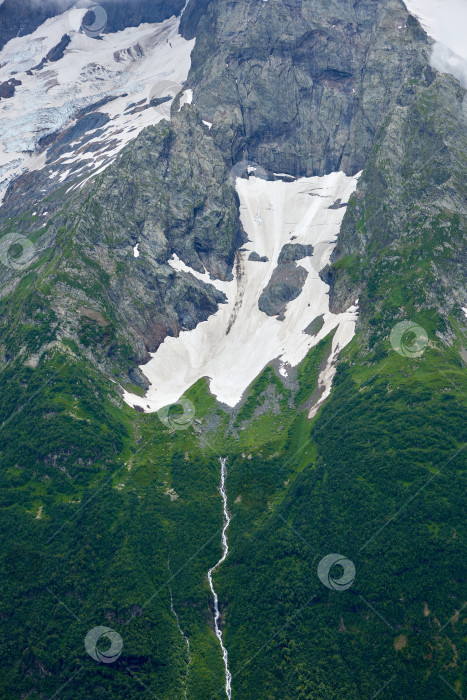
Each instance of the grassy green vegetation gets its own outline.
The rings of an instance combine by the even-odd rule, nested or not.
[[[223,665],[212,627],[212,603],[205,572],[220,558],[221,501],[219,494],[219,455],[227,456],[229,508],[233,516],[229,531],[230,556],[214,577],[223,611],[234,698],[370,698],[389,680],[391,697],[419,697],[448,699],[452,692],[442,678],[461,693],[465,639],[462,587],[464,521],[462,512],[465,466],[465,377],[459,354],[463,326],[455,315],[460,339],[447,348],[434,334],[445,326],[436,314],[424,312],[413,319],[428,330],[430,342],[422,356],[412,359],[397,355],[376,325],[370,348],[359,334],[345,351],[331,398],[311,423],[303,407],[315,390],[319,368],[329,350],[331,336],[313,348],[296,371],[297,390],[287,389],[271,367],[267,367],[250,388],[236,414],[230,416],[219,407],[202,379],[185,394],[195,407],[195,422],[185,430],[170,430],[154,415],[140,414],[122,403],[114,386],[82,358],[76,341],[67,341],[44,353],[35,369],[24,364],[27,352],[3,366],[0,406],[0,448],[3,539],[1,564],[3,641],[0,647],[1,697],[51,697],[60,688],[61,698],[134,697],[151,692],[161,699],[223,697]],[[344,592],[326,589],[316,575],[319,559],[335,551],[353,560],[358,574],[352,587]],[[84,650],[84,636],[97,625],[107,625],[123,637],[122,655],[112,664],[98,664]],[[53,337],[39,310],[30,309],[43,338]],[[171,596],[182,630],[190,639],[190,655],[171,608]]]
[[[259,509],[263,517],[233,519],[230,556],[219,577],[222,598],[227,601],[226,643],[231,652],[234,697],[329,698],[370,698],[392,677],[390,697],[449,698],[451,692],[440,676],[460,691],[464,672],[461,649],[465,651],[465,616],[447,623],[464,604],[463,573],[465,569],[462,541],[465,534],[462,502],[465,491],[465,396],[458,385],[453,386],[433,363],[435,351],[431,350],[424,359],[408,360],[398,355],[373,367],[373,376],[357,382],[350,364],[343,365],[337,375],[335,392],[308,432],[308,439],[315,445],[316,457],[292,482],[284,498],[274,507],[257,497],[258,487],[263,485],[268,471],[264,468],[262,480],[243,481],[241,503],[235,502],[237,474],[245,468],[236,462],[230,479],[232,512]],[[353,560],[358,574],[354,585],[344,592],[325,589],[317,576],[317,564],[323,556],[336,551]],[[283,470],[285,459],[277,459]]]
[[[450,278],[453,249],[461,249],[462,221],[446,211],[428,218],[414,210],[399,239],[391,241],[375,236],[375,229],[390,230],[378,199],[366,198],[364,213],[352,202],[356,233],[373,237],[368,257],[352,253],[335,262],[332,269],[360,288],[361,319],[358,334],[342,354],[331,397],[311,422],[306,417],[320,368],[330,349],[331,335],[312,349],[286,386],[271,365],[254,381],[235,412],[219,407],[204,378],[185,393],[195,408],[195,420],[184,430],[170,429],[154,415],[141,414],[122,403],[116,386],[96,366],[107,359],[117,382],[124,376],[128,388],[128,366],[134,366],[132,351],[103,288],[110,281],[63,229],[56,244],[71,265],[62,269],[46,256],[26,272],[17,287],[0,301],[0,503],[2,523],[1,588],[0,695],[6,698],[133,698],[154,695],[160,700],[224,698],[223,663],[213,628],[212,600],[205,574],[221,555],[222,502],[219,493],[219,456],[228,457],[229,557],[213,576],[222,612],[235,700],[364,700],[373,696],[441,700],[466,693],[465,551],[466,375],[461,353],[467,346],[465,318],[457,305],[447,318],[433,302],[433,294],[446,299],[434,267]],[[85,269],[86,291],[95,300],[99,315],[81,315],[68,334],[48,301],[53,285],[82,289],[81,271]],[[121,656],[112,664],[99,664],[86,653],[84,639],[89,630],[102,624],[114,629],[124,641]],[[423,326],[430,340],[422,355],[413,359],[396,354],[389,341],[391,329],[404,318]],[[320,559],[337,552],[355,563],[356,581],[345,592],[326,588],[316,574]],[[190,644],[189,653],[170,603]]]
[[[195,420],[181,431],[123,404],[117,382],[141,395],[135,384],[136,342],[117,304],[121,302],[140,315],[141,327],[159,313],[153,301],[122,283],[128,275],[127,252],[134,268],[148,272],[139,289],[149,290],[161,280],[145,257],[132,259],[127,224],[145,225],[146,206],[132,198],[131,151],[126,151],[102,196],[95,196],[108,174],[100,174],[87,191],[68,197],[65,186],[49,198],[60,206],[45,226],[31,209],[0,223],[0,235],[21,231],[43,251],[30,267],[9,280],[0,300],[0,507],[2,538],[0,553],[0,698],[76,700],[155,697],[159,700],[212,700],[225,697],[223,662],[213,628],[213,601],[205,574],[221,557],[222,502],[219,494],[220,456],[227,457],[227,490],[230,515],[228,558],[214,575],[233,680],[232,700],[366,700],[377,698],[440,700],[466,696],[467,595],[465,585],[466,372],[467,325],[459,302],[465,267],[466,219],[461,216],[465,158],[463,123],[456,112],[465,96],[443,79],[423,70],[382,127],[346,213],[334,261],[328,270],[336,305],[360,297],[358,334],[342,354],[330,398],[311,422],[306,407],[313,401],[319,370],[330,349],[331,335],[313,348],[286,385],[271,366],[265,367],[234,412],[218,405],[203,378],[185,393],[195,408]],[[177,143],[175,130],[164,121],[138,153],[151,150],[149,180],[174,183],[181,193],[193,185],[184,159],[165,165],[165,150]],[[84,639],[91,628],[107,625],[121,636],[124,649],[114,664],[97,663],[85,650]],[[396,323],[408,319],[423,327],[429,339],[423,354],[413,359],[396,354],[388,339]],[[333,552],[353,561],[356,579],[345,591],[326,587],[317,575],[319,561]],[[164,187],[147,223],[162,215],[161,230],[178,229],[186,203],[193,221],[202,197],[182,198],[180,211],[165,196]],[[124,208],[106,207],[108,196],[120,192],[119,177],[129,182]],[[225,236],[228,254],[235,216],[212,233]],[[171,321],[159,315],[149,333],[153,344],[159,322]],[[320,332],[319,319],[307,331]],[[168,180],[178,170],[184,178]]]
[[[217,641],[212,630],[212,612],[206,572],[220,557],[221,502],[218,491],[220,455],[236,446],[239,456],[231,461],[241,465],[240,450],[255,446],[255,455],[234,472],[238,491],[245,494],[244,507],[237,521],[261,519],[272,503],[285,496],[287,478],[295,475],[296,467],[281,463],[278,455],[295,438],[297,417],[290,394],[269,366],[251,388],[240,413],[244,429],[238,439],[229,430],[230,417],[219,408],[203,379],[185,394],[197,410],[194,423],[186,430],[170,430],[154,415],[140,414],[122,403],[112,385],[83,358],[77,341],[67,339],[41,353],[36,366],[28,366],[29,353],[55,338],[43,299],[25,294],[26,312],[36,333],[27,347],[24,325],[15,334],[4,329],[6,357],[18,356],[2,366],[2,395],[0,399],[0,448],[3,537],[1,568],[3,578],[2,607],[5,643],[0,647],[3,698],[52,696],[62,685],[61,697],[133,697],[146,687],[160,698],[184,697],[203,698],[217,693],[223,685],[223,669]],[[105,624],[120,633],[125,647],[120,658],[112,665],[98,665],[84,650],[84,637],[90,628]],[[79,341],[85,348],[96,331],[105,332],[108,327],[83,318]],[[277,398],[278,410],[253,415],[266,391]],[[317,367],[325,345],[313,350],[303,366]],[[190,657],[170,605],[171,596],[182,630],[190,638]],[[257,450],[260,446],[268,453],[267,470]],[[313,388],[300,388],[300,401]]]
[[[205,692],[214,693],[222,682],[222,664],[212,629],[206,571],[220,556],[221,503],[218,492],[219,466],[217,455],[208,449],[202,451],[193,429],[170,433],[155,416],[142,415],[121,404],[114,387],[86,363],[70,354],[55,352],[32,369],[18,362],[7,365],[2,374],[3,391],[0,401],[0,440],[2,531],[2,607],[3,631],[0,658],[2,668],[1,695],[6,698],[52,696],[63,684],[62,697],[137,697],[147,686],[155,696],[167,698],[183,697],[188,658],[186,645],[170,607],[171,594],[183,628],[190,638],[192,656],[188,678],[191,696],[203,698]],[[84,650],[84,637],[91,627],[106,625],[120,633],[125,647],[120,659],[110,666],[97,664]]]
[[[365,327],[343,353],[331,397],[311,424],[299,415],[289,428],[287,443],[276,442],[275,460],[248,463],[237,453],[229,470],[228,487],[232,514],[229,558],[217,577],[220,596],[226,603],[225,641],[230,654],[234,698],[316,699],[327,698],[371,698],[387,684],[386,697],[451,698],[454,691],[465,696],[466,616],[461,611],[465,603],[464,504],[467,445],[466,423],[467,381],[460,349],[465,346],[465,321],[458,309],[449,321],[425,305],[432,268],[414,252],[387,262],[385,251],[370,272],[362,298]],[[317,577],[318,562],[329,553],[339,553],[353,561],[357,572],[354,584],[346,592],[326,588]],[[425,328],[429,341],[422,355],[413,359],[397,354],[389,343],[390,330],[404,317]],[[295,399],[303,400],[315,382],[318,358],[310,355],[298,370],[300,389]],[[337,567],[333,574],[338,579],[342,570]]]

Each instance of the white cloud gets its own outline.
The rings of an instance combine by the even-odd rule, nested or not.
[[[432,50],[431,65],[439,71],[451,73],[467,88],[467,44],[465,30],[467,26],[467,0],[404,0],[409,11],[418,18],[421,24],[427,32],[436,42]]]
[[[467,88],[467,60],[456,54],[447,46],[440,42],[436,42],[433,48],[431,59],[431,64],[437,71],[450,73],[459,80],[464,87]]]

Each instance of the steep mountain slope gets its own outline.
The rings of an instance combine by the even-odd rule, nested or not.
[[[100,172],[113,161],[125,144],[133,140],[144,127],[155,124],[169,114],[167,100],[175,97],[187,75],[190,63],[189,56],[194,42],[184,40],[178,33],[179,20],[173,17],[157,25],[142,25],[103,35],[99,40],[82,30],[88,26],[85,11],[77,9],[50,19],[29,36],[12,39],[1,52],[0,80],[3,86],[10,86],[10,93],[2,95],[2,196],[6,194],[5,206],[12,214],[24,208],[26,198],[31,205],[70,182],[90,174]]]
[[[299,175],[320,175],[340,169],[352,176],[363,168],[378,128],[393,106],[400,87],[407,80],[418,79],[428,62],[430,46],[426,36],[399,0],[384,2],[331,2],[325,3],[279,2],[238,2],[226,13],[221,2],[212,0],[199,22],[189,81],[194,84],[194,98],[205,119],[213,123],[213,139],[235,162],[246,155],[267,169]]]
[[[151,381],[151,387],[143,399],[126,392],[124,400],[145,410],[154,411],[177,399],[198,380],[205,376],[210,377],[209,388],[219,401],[232,407],[238,404],[247,388],[270,361],[280,360],[280,374],[287,376],[288,367],[297,365],[314,345],[336,329],[334,342],[342,349],[354,335],[357,306],[353,303],[341,314],[330,314],[328,288],[318,275],[331,256],[344,214],[346,202],[335,207],[335,201],[347,200],[355,188],[357,180],[338,173],[322,178],[299,179],[294,182],[267,182],[255,177],[237,182],[241,219],[249,240],[237,254],[235,262],[235,278],[230,282],[214,282],[214,287],[225,294],[226,301],[217,312],[193,331],[185,330],[176,338],[167,338],[148,364],[140,368]],[[198,273],[178,259],[170,265],[211,285],[208,273]],[[322,320],[321,328],[314,334],[307,332],[310,325],[319,316]],[[186,254],[183,250],[180,254],[186,261]]]
[[[203,265],[225,279],[232,263],[238,228],[238,218],[233,191],[227,183],[219,188],[219,174],[228,172],[199,121],[183,109],[173,128],[164,121],[157,129],[145,131],[114,165],[107,170],[104,177],[67,196],[66,211],[61,210],[43,226],[40,216],[31,212],[21,218],[22,229],[33,241],[37,262],[29,272],[36,293],[53,312],[57,322],[55,338],[72,337],[95,351],[95,362],[132,374],[140,363],[148,359],[148,351],[154,351],[167,334],[176,334],[181,327],[192,328],[216,309],[216,304],[224,299],[222,292],[189,276],[177,274],[166,262],[175,251],[191,265],[203,270]],[[14,286],[19,282],[15,269],[5,268],[4,274]],[[7,232],[18,232],[20,219],[7,220]],[[7,351],[13,357],[20,348],[17,343],[11,347],[6,341]],[[19,312],[28,326],[28,309],[24,307]],[[135,246],[139,246],[140,255],[135,257]]]
[[[72,0],[44,0],[40,3],[36,0],[23,0],[19,3],[14,0],[3,0],[0,4],[0,49],[11,39],[18,36],[26,36],[32,33],[48,19],[55,16],[61,11],[77,8],[91,8],[98,5],[90,0],[84,0],[76,2]],[[135,27],[143,23],[158,23],[174,14],[179,14],[184,5],[183,0],[153,0],[149,3],[144,0],[134,0],[130,3],[122,3],[117,0],[102,0],[98,7],[103,9],[106,14],[104,32],[117,32],[128,27]],[[89,27],[95,21],[90,12],[89,21]]]
[[[135,1],[130,9],[111,1],[103,3],[110,18],[103,40],[77,31],[54,66],[58,76],[81,41],[98,58],[111,45],[126,56],[121,72],[131,89],[113,113],[110,102],[83,115],[76,112],[35,153],[61,158],[63,148],[105,147],[105,128],[116,129],[122,117],[130,130],[98,174],[68,172],[61,181],[48,178],[47,164],[12,180],[0,210],[0,471],[2,516],[0,686],[4,698],[219,698],[447,698],[465,695],[465,518],[467,310],[465,173],[467,149],[465,90],[453,75],[440,74],[433,65],[432,41],[400,2],[265,1],[256,3],[191,0],[180,19],[145,12],[180,12],[182,7]],[[194,51],[174,94],[146,92],[153,59],[159,55],[158,76],[175,66],[158,37]],[[35,30],[43,15],[34,11],[18,33]],[[230,514],[225,561],[222,548],[226,521],[220,485]],[[138,60],[145,66],[141,94],[133,78]],[[217,620],[227,655],[227,675],[216,631]],[[343,343],[340,313],[353,327]],[[58,25],[69,17],[50,11],[50,22]],[[141,57],[126,50],[148,41]],[[221,613],[216,616],[209,570]],[[11,21],[1,30],[5,40],[12,35]],[[152,123],[140,131],[138,114]]]

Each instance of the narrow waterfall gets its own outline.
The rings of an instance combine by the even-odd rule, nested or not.
[[[221,466],[220,492],[223,500],[223,512],[222,547],[223,552],[221,557],[217,563],[208,571],[208,580],[213,595],[214,603],[214,619],[215,633],[219,641],[222,652],[225,670],[225,688],[228,699],[231,700],[231,675],[228,665],[228,653],[223,643],[222,632],[219,625],[220,616],[218,600],[218,597],[213,584],[212,575],[217,568],[225,561],[229,551],[227,536],[227,530],[231,519],[227,509],[226,478],[226,464],[227,458],[220,458]]]
[[[174,615],[176,619],[178,628],[187,646],[188,658],[186,670],[185,680],[184,687],[184,694],[187,699],[187,691],[188,677],[189,667],[191,663],[192,659],[191,655],[190,642],[188,636],[184,632],[180,624],[179,617],[174,607],[173,600],[172,588],[169,583],[170,600],[171,610]],[[168,563],[168,568],[170,576],[172,577],[170,566],[170,556],[169,554]]]

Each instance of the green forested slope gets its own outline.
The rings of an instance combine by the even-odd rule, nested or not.
[[[449,350],[434,336],[436,317],[431,315],[430,346],[414,360],[394,353],[387,338],[367,353],[357,335],[339,369],[331,399],[311,424],[299,407],[312,390],[326,343],[313,350],[298,372],[302,388],[295,396],[295,409],[283,402],[279,417],[272,410],[254,417],[251,404],[261,405],[272,381],[278,397],[290,395],[270,369],[256,381],[236,418],[219,411],[202,382],[189,394],[200,420],[186,430],[170,432],[155,416],[139,414],[122,405],[113,385],[72,355],[56,352],[33,369],[18,365],[3,369],[1,455],[3,545],[2,572],[2,697],[52,697],[60,687],[60,697],[139,697],[143,692],[164,698],[185,697],[188,651],[170,607],[171,591],[182,629],[190,638],[188,698],[224,697],[220,650],[213,632],[206,572],[220,556],[221,501],[218,492],[220,454],[229,458],[227,488],[232,516],[229,557],[215,578],[225,618],[225,642],[229,651],[234,698],[370,698],[389,680],[387,697],[422,698],[451,697],[447,682],[461,694],[465,647],[465,615],[455,616],[465,602],[463,497],[465,492],[465,375],[456,344]],[[318,561],[333,551],[351,559],[356,567],[355,583],[345,592],[326,589],[317,576]],[[86,653],[83,637],[94,626],[107,625],[121,635],[124,647],[115,664],[99,664]],[[240,418],[243,422],[237,435],[225,430]]]
[[[436,700],[467,695],[465,669],[467,629],[465,546],[466,389],[467,321],[465,314],[466,215],[465,196],[466,121],[462,109],[466,94],[455,80],[422,67],[419,78],[402,84],[378,133],[357,190],[348,208],[334,258],[326,274],[335,311],[360,298],[358,332],[341,357],[331,397],[311,422],[306,415],[331,338],[327,338],[308,355],[286,387],[270,366],[258,377],[234,412],[216,404],[203,379],[187,393],[196,417],[185,430],[170,430],[157,416],[138,413],[121,402],[120,383],[141,392],[143,381],[134,369],[167,333],[208,316],[218,300],[196,283],[182,284],[166,264],[133,258],[131,249],[145,214],[150,218],[149,251],[160,210],[176,245],[184,246],[178,227],[191,234],[201,200],[211,213],[197,222],[206,238],[198,251],[223,275],[241,238],[233,194],[224,183],[231,166],[214,147],[196,112],[185,107],[169,128],[166,122],[143,133],[110,170],[75,197],[57,191],[53,216],[45,228],[30,211],[1,222],[1,236],[16,231],[28,235],[39,253],[27,268],[2,271],[0,313],[0,463],[2,543],[0,553],[0,696],[7,698],[140,698],[208,700],[225,697],[223,663],[213,628],[213,603],[206,576],[221,555],[222,502],[219,493],[220,457],[227,457],[230,553],[214,577],[220,601],[234,700],[359,699],[384,698]],[[317,574],[319,561],[332,552],[349,559],[356,569],[355,582],[344,591],[325,587]],[[96,626],[107,626],[119,634],[124,646],[114,663],[99,663],[85,651],[85,636]],[[395,352],[390,333],[404,320],[419,325],[428,341],[413,358],[409,332],[405,355]],[[163,316],[167,288],[173,293],[167,327],[153,323],[152,310]],[[135,215],[129,218],[124,203],[129,190]]]

